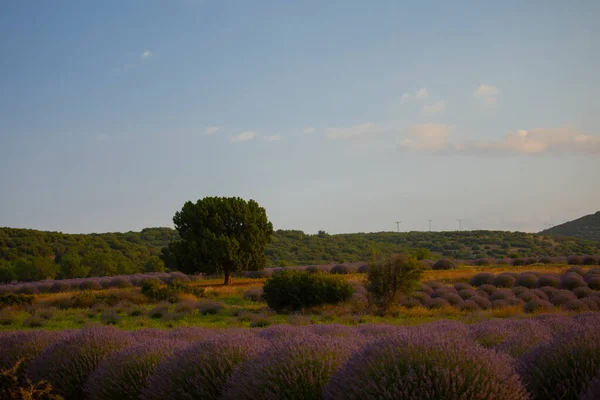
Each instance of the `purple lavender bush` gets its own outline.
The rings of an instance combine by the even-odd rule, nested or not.
[[[583,390],[578,400],[596,400],[600,399],[600,369],[596,376],[591,382],[586,389]]]
[[[0,331],[0,343],[2,343],[2,351],[0,351],[0,370],[13,367],[19,359],[23,359],[23,366],[26,366],[28,362],[36,357],[47,347],[55,342],[64,338],[72,332],[70,331],[51,331],[30,330],[26,331]]]
[[[540,288],[548,286],[550,287],[559,288],[560,286],[560,277],[559,277],[555,275],[547,274],[543,274],[545,275],[540,276],[537,283],[537,287]]]
[[[116,277],[111,280],[109,286],[111,288],[127,288],[132,287],[132,285],[130,281],[125,277],[120,276],[122,277]]]
[[[478,346],[466,339],[450,338],[435,331],[425,335],[421,332],[405,332],[385,337],[372,343],[352,357],[348,363],[331,378],[324,391],[324,398],[328,400],[413,399],[459,399],[516,400],[527,399],[528,396],[508,356]]]
[[[519,275],[515,282],[515,285],[519,286],[523,286],[529,288],[535,288],[538,281],[538,277],[534,274],[530,272],[526,272]]]
[[[576,400],[581,392],[587,388],[596,375],[600,366],[600,317],[588,324],[573,327],[547,344],[542,345],[532,351],[523,359],[519,366],[519,370],[523,380],[533,399],[555,400]]]
[[[233,332],[212,336],[194,343],[183,349],[176,351],[172,357],[159,365],[148,381],[146,388],[142,390],[141,399],[148,400],[165,400],[220,399],[227,379],[240,363],[253,359],[268,346],[268,342],[250,333]]]
[[[490,284],[494,281],[495,277],[495,275],[491,273],[486,272],[482,272],[477,274],[473,276],[469,282],[472,286],[478,287],[485,284]]]
[[[321,399],[323,390],[329,379],[362,345],[363,341],[355,338],[351,340],[346,339],[315,337],[311,335],[305,336],[297,335],[296,337],[272,342],[271,346],[252,361],[243,364],[231,376],[227,382],[227,387],[223,395],[222,400],[268,400]]]
[[[129,333],[114,328],[102,326],[102,327],[83,328],[72,335],[49,346],[36,358],[31,362],[27,371],[32,381],[47,380],[55,390],[57,394],[61,395],[67,400],[84,398],[83,386],[88,377],[103,360],[107,356],[113,352],[133,344],[133,339]]]
[[[142,343],[116,352],[107,357],[89,377],[84,387],[85,398],[92,400],[110,400],[137,399],[146,385],[148,378],[153,375],[160,362],[172,355],[175,350],[183,348],[190,344],[183,341],[177,341],[165,339],[146,340]]]
[[[499,288],[512,288],[516,280],[512,275],[507,274],[503,273],[504,274],[499,274],[492,282],[491,284]]]

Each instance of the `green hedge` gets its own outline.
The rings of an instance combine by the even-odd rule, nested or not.
[[[269,307],[277,312],[296,311],[306,307],[310,307],[325,304],[333,304],[349,300],[353,292],[353,287],[346,282],[344,278],[318,273],[310,273],[303,271],[290,270],[283,271],[266,280],[263,291],[263,296]]]

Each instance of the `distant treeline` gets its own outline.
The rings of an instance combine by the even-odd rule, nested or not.
[[[487,258],[521,258],[594,254],[600,254],[600,243],[567,237],[554,237],[517,232],[489,231],[437,232],[416,232],[400,233],[390,232],[343,234],[331,235],[321,231],[316,235],[294,230],[277,230],[265,251],[270,266],[305,265],[368,261],[374,254],[409,251],[417,254],[419,258],[437,259],[441,257],[468,260]],[[16,280],[27,281],[60,278],[77,278],[89,276],[104,276],[125,275],[146,272],[159,272],[164,270],[164,264],[160,258],[162,248],[179,238],[177,232],[169,228],[148,228],[138,232],[91,234],[67,234],[24,229],[0,228],[0,281]]]

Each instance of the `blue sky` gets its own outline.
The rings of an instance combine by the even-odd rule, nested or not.
[[[427,230],[431,218],[433,230],[456,230],[460,218],[465,229],[537,230],[600,210],[600,25],[600,2],[518,1],[489,2],[471,1],[337,1],[129,0],[36,2],[9,0],[0,3],[0,168],[1,172],[0,225],[75,233],[136,230],[152,226],[172,226],[172,216],[187,201],[209,196],[237,196],[254,199],[264,206],[276,229],[324,230],[332,233],[395,230],[398,219],[402,230]]]

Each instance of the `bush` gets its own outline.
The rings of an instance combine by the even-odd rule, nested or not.
[[[470,299],[467,300],[466,300],[460,305],[459,309],[463,311],[475,311],[480,310],[480,306],[474,301]]]
[[[582,257],[578,256],[568,256],[567,259],[567,264],[570,265],[581,265],[582,259]]]
[[[50,292],[54,293],[67,292],[71,290],[71,288],[69,284],[65,282],[60,281],[56,281],[50,288]]]
[[[475,290],[471,289],[465,289],[458,291],[458,295],[463,299],[465,300],[468,299],[477,295],[477,293]]]
[[[114,277],[110,282],[109,287],[114,288],[126,288],[133,287],[131,283],[127,278],[123,277]]]
[[[28,372],[34,382],[46,380],[50,383],[57,393],[68,399],[84,399],[83,386],[89,375],[93,372],[106,356],[120,349],[133,344],[133,340],[129,333],[108,327],[95,327],[93,328],[83,328],[76,333],[47,347],[30,365]]]
[[[85,385],[84,390],[87,399],[96,400],[107,400],[138,399],[147,382],[156,369],[159,363],[172,355],[175,350],[183,347],[186,343],[182,341],[151,339],[135,346],[118,351],[107,357],[89,377]]]
[[[538,281],[538,277],[532,273],[526,272],[527,273],[520,274],[515,283],[518,286],[523,286],[527,288],[534,288],[536,285]]]
[[[527,313],[542,312],[554,311],[554,305],[548,301],[537,298],[527,302],[524,307],[524,311]]]
[[[558,288],[560,287],[560,279],[558,276],[554,275],[544,274],[539,277],[536,286],[540,288],[546,286]]]
[[[439,282],[435,281],[430,281],[425,284],[433,290],[434,290],[447,287],[445,285]]]
[[[455,269],[456,265],[454,261],[447,259],[440,259],[432,265],[432,269],[435,270],[444,270]]]
[[[113,309],[107,309],[101,313],[100,319],[103,324],[106,325],[117,325],[122,319],[122,317]]]
[[[587,279],[588,287],[594,290],[600,290],[600,275],[593,275],[595,276],[591,276]]]
[[[597,257],[596,257],[588,255],[587,256],[583,256],[581,261],[581,265],[585,265],[589,266],[590,265],[598,265],[598,261]]]
[[[518,296],[521,294],[526,292],[530,290],[530,289],[527,288],[522,286],[515,286],[510,290],[512,290],[514,294]]]
[[[516,280],[513,276],[506,274],[500,274],[493,280],[492,285],[493,285],[499,288],[512,288]]]
[[[562,307],[564,310],[569,311],[583,312],[588,310],[588,308],[585,303],[578,299],[573,299],[564,304]]]
[[[479,286],[477,290],[478,293],[484,294],[488,296],[492,294],[493,292],[497,290],[496,286],[485,284],[480,286]]]
[[[576,273],[572,272],[566,274],[562,276],[560,286],[563,289],[572,290],[578,287],[587,287],[588,285],[584,280],[582,276]]]
[[[153,319],[158,319],[163,317],[168,311],[168,305],[164,304],[160,304],[148,311],[147,316]]]
[[[495,278],[495,275],[491,273],[486,272],[482,272],[477,274],[473,276],[469,282],[472,286],[477,287],[487,284],[492,284]]]
[[[426,306],[431,309],[437,309],[445,307],[450,306],[450,303],[446,300],[443,298],[439,297],[437,298],[433,298],[429,300]]]
[[[266,340],[258,338],[254,335],[245,331],[231,331],[217,337],[209,336],[195,341],[195,343],[185,348],[178,349],[171,358],[159,365],[143,390],[140,398],[146,400],[197,399],[215,400],[220,399],[228,377],[239,365],[251,360],[258,354],[267,348],[269,344]]]
[[[508,356],[474,345],[471,341],[452,338],[435,332],[431,334],[411,333],[392,334],[371,344],[351,358],[349,362],[332,377],[325,390],[324,398],[328,400],[357,399],[365,400],[386,399],[467,399],[484,398],[488,400],[526,400],[528,396],[513,368],[511,360]]]
[[[39,288],[32,284],[23,284],[19,286],[18,286],[15,292],[19,294],[23,294],[32,295],[39,294]]]
[[[347,266],[338,264],[331,268],[331,269],[329,272],[332,274],[348,274],[350,273],[350,269]]]
[[[271,276],[272,275],[271,271],[267,270],[262,270],[258,271],[248,271],[243,275],[247,278],[256,279],[267,278]]]
[[[594,291],[588,287],[578,287],[572,290],[576,297],[582,299],[580,298],[584,298],[591,294]]]
[[[492,265],[492,260],[487,258],[482,258],[475,260],[474,264],[477,266],[487,266]]]
[[[198,309],[200,314],[203,315],[214,315],[218,314],[225,309],[225,305],[223,303],[210,301],[203,301],[198,304]]]
[[[531,291],[527,291],[518,295],[518,298],[524,301],[525,302],[527,302],[531,300],[538,299],[538,297]]]
[[[401,255],[395,255],[378,263],[373,263],[369,268],[367,278],[366,288],[369,293],[371,303],[377,306],[383,314],[389,306],[397,302],[401,296],[405,296],[413,292],[419,285],[419,281],[423,271],[422,267],[418,261],[414,258]]]
[[[263,290],[260,288],[249,288],[249,289],[245,291],[243,295],[243,299],[251,301],[258,302],[264,301],[263,294]]]
[[[597,321],[589,326],[579,326],[571,329],[565,334],[561,334],[554,340],[537,348],[523,358],[520,368],[523,381],[533,398],[538,399],[556,400],[561,399],[577,399],[582,391],[587,389],[590,382],[596,375],[600,366],[600,340],[598,340],[598,331],[600,327]]]
[[[445,300],[451,305],[456,307],[462,305],[463,301],[462,297],[455,293],[444,293],[441,298]]]
[[[515,294],[510,290],[506,289],[496,289],[491,295],[490,293],[489,299],[490,301],[499,300],[508,300],[514,298],[515,298]]]
[[[457,292],[463,290],[468,289],[472,289],[472,286],[467,283],[461,282],[459,282],[454,284],[454,290],[455,288]]]
[[[89,280],[84,280],[79,286],[79,290],[101,290],[102,288],[101,284],[97,280],[87,279]]]
[[[20,294],[8,293],[10,294],[0,295],[0,308],[4,306],[13,306],[30,305],[34,303],[35,299],[34,295],[24,294]]]
[[[295,338],[279,340],[275,339],[267,350],[258,355],[254,361],[238,369],[229,377],[226,389],[222,396],[223,400],[287,399],[321,399],[324,388],[332,375],[349,359],[352,354],[360,348],[360,343],[355,337],[353,341],[338,338],[318,337],[309,333],[304,335],[298,331]]]
[[[263,289],[263,295],[269,307],[278,312],[291,311],[297,311],[305,307],[310,307],[325,304],[332,304],[349,300],[353,292],[353,287],[342,278],[328,275],[318,274],[311,274],[307,272],[291,270],[289,271],[283,271],[266,280]]]

